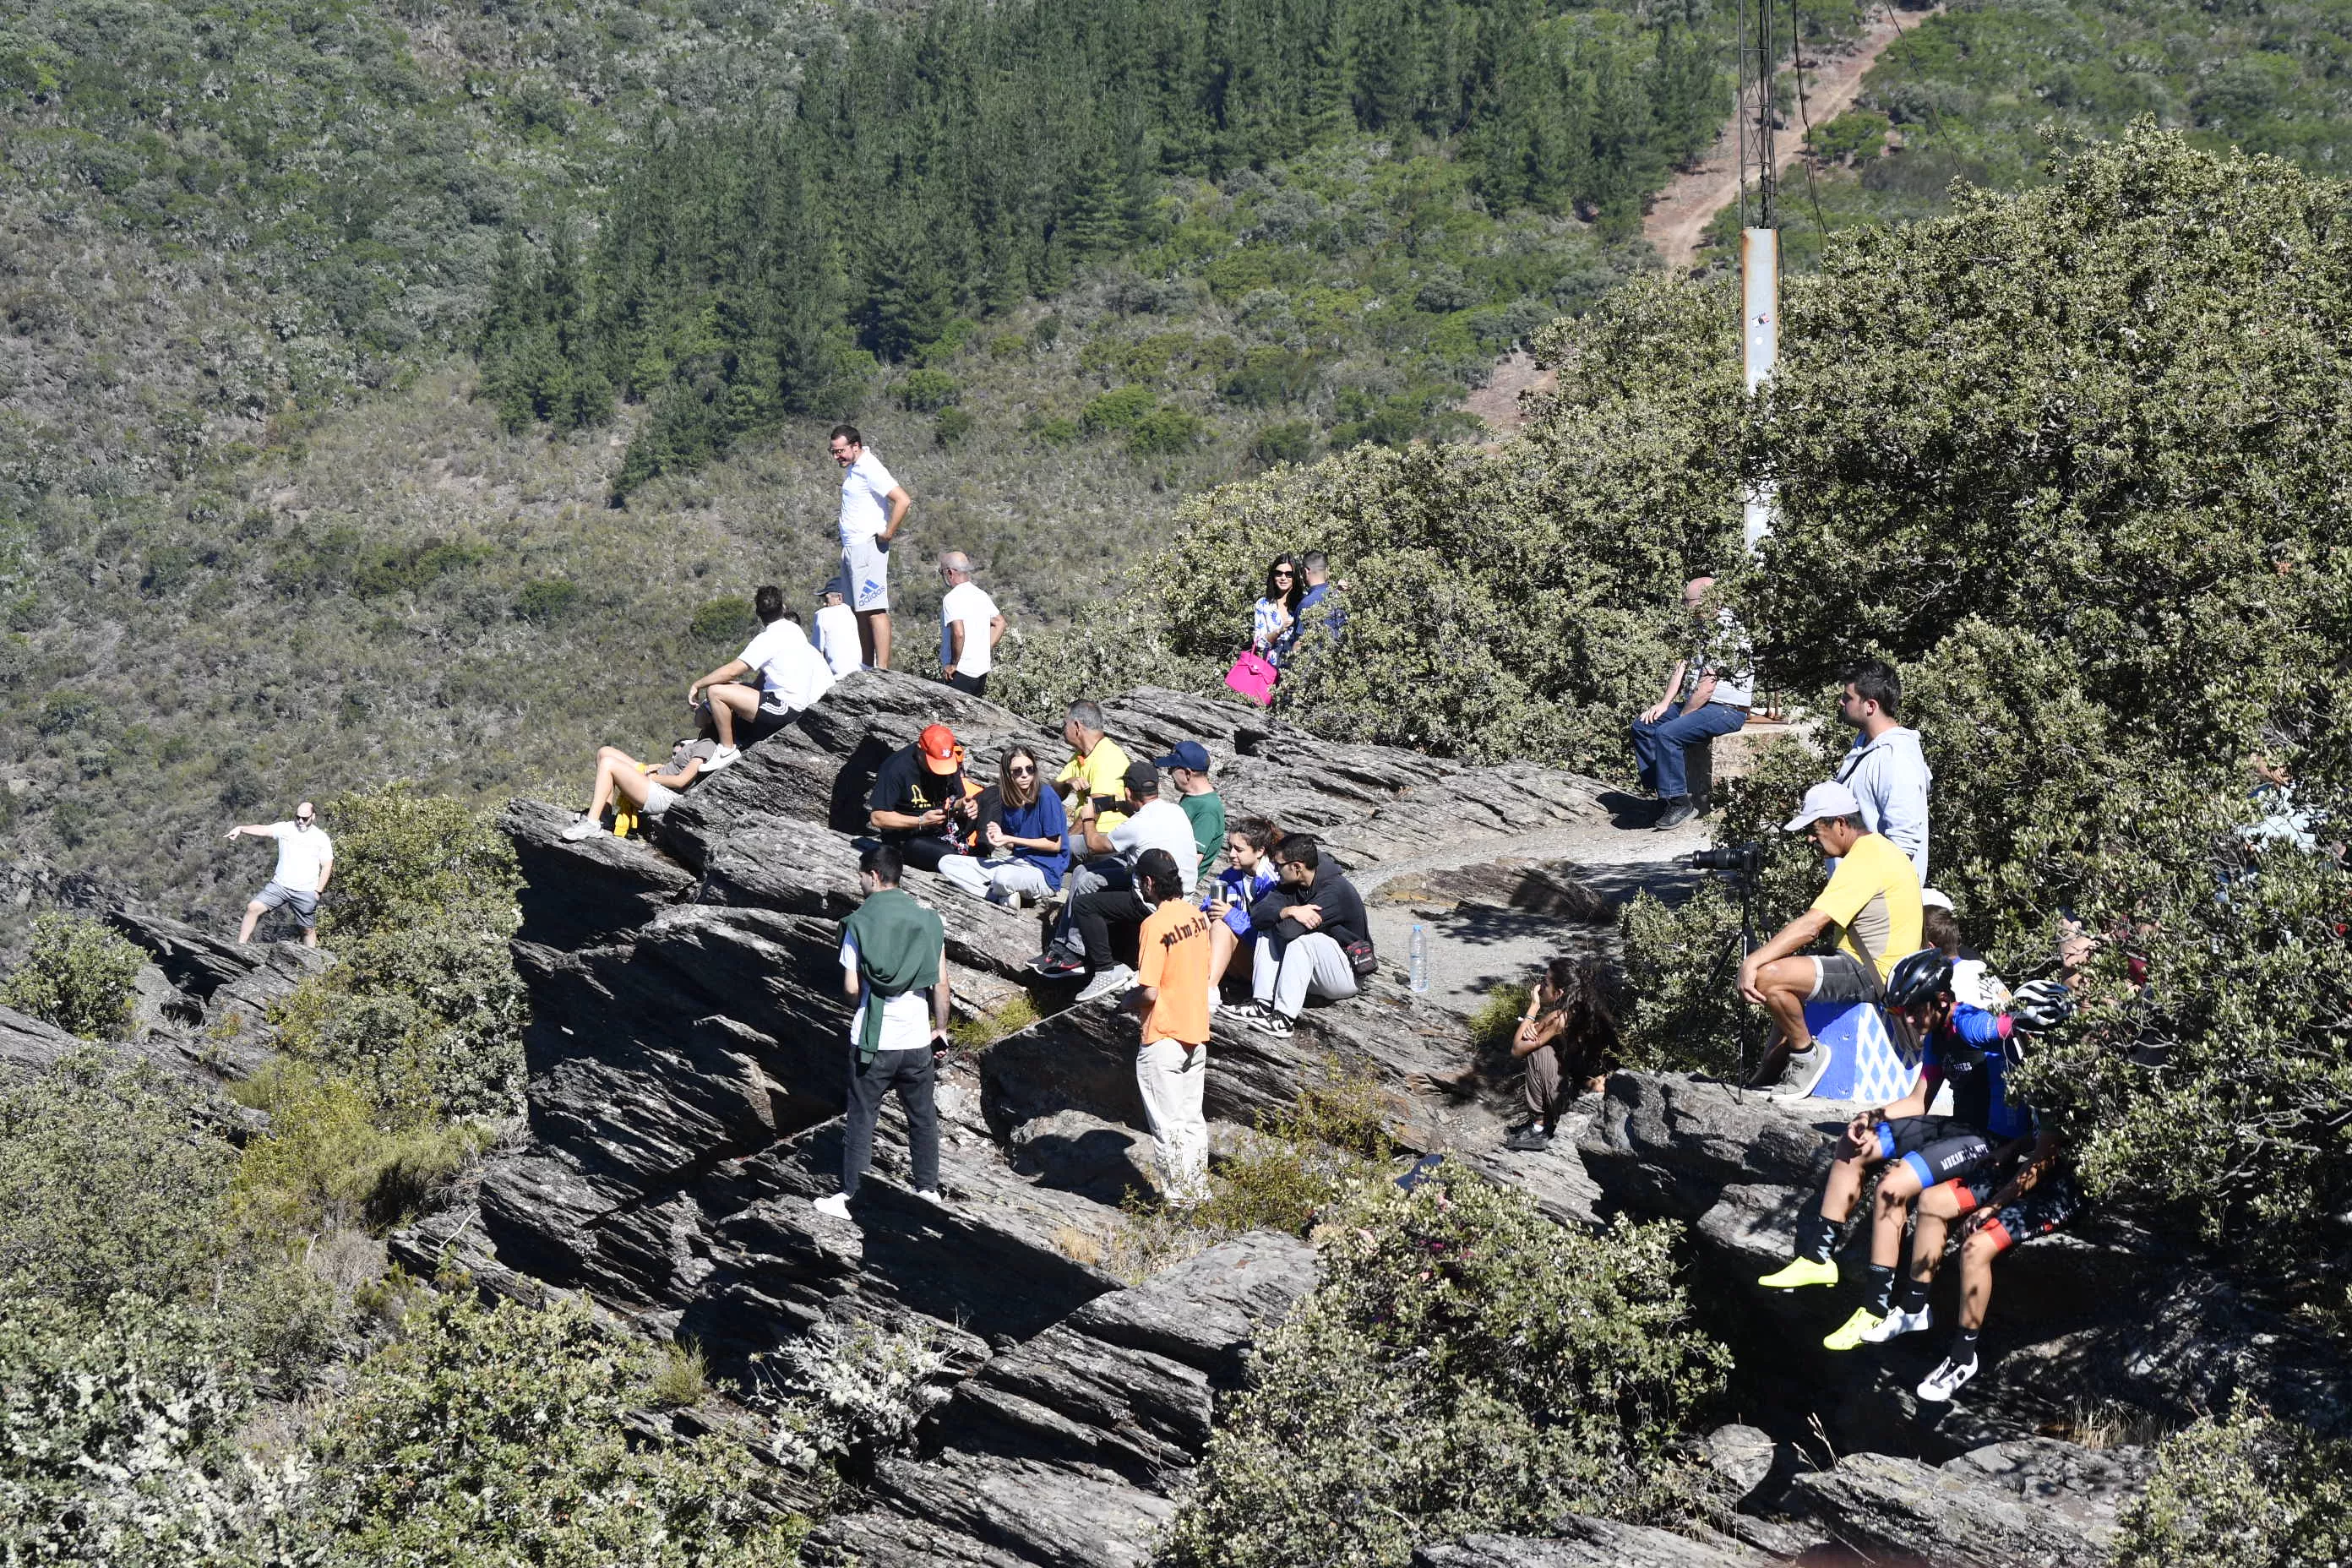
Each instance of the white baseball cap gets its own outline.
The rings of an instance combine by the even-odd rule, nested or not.
[[[1920,900],[1923,908],[1938,908],[1949,910],[1954,910],[1954,906],[1948,895],[1937,889],[1929,888],[1921,889]]]
[[[1809,788],[1797,816],[1785,824],[1785,831],[1801,832],[1820,819],[1858,816],[1862,807],[1851,788],[1841,783],[1826,782]]]

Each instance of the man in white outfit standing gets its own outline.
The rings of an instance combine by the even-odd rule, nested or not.
[[[1932,776],[1916,731],[1898,725],[1901,692],[1897,670],[1883,661],[1870,659],[1848,669],[1839,708],[1841,718],[1860,731],[1834,776],[1853,791],[1859,804],[1865,831],[1881,835],[1895,844],[1912,862],[1922,887],[1928,883],[1928,795]]]
[[[316,918],[319,900],[331,878],[333,861],[332,844],[328,833],[315,826],[315,810],[311,801],[299,802],[292,820],[266,825],[247,825],[232,827],[226,836],[230,840],[244,835],[277,840],[278,860],[270,880],[245,910],[238,942],[249,942],[259,917],[275,908],[290,907],[302,926],[304,945],[316,948]]]
[[[955,689],[975,696],[984,696],[994,648],[1005,631],[1006,622],[992,597],[973,581],[971,560],[962,552],[951,551],[940,557],[939,571],[946,588],[941,605],[941,668],[943,679]]]
[[[832,429],[829,444],[833,458],[844,470],[838,528],[849,605],[857,616],[863,651],[867,668],[888,668],[891,630],[888,612],[887,549],[911,507],[911,497],[865,444],[856,427],[844,423]]]

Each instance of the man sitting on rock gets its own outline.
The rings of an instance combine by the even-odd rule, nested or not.
[[[1715,579],[1700,575],[1685,584],[1683,604],[1698,625],[1691,650],[1669,668],[1663,697],[1633,721],[1632,737],[1642,784],[1654,791],[1662,808],[1654,827],[1669,831],[1690,820],[1697,809],[1687,792],[1685,750],[1743,728],[1752,702],[1753,678],[1748,640],[1727,607],[1709,611],[1707,600]]]
[[[943,970],[944,931],[941,918],[898,888],[903,865],[898,850],[887,844],[865,851],[859,869],[865,902],[845,921],[840,957],[845,994],[856,1001],[850,1026],[851,1052],[840,1193],[813,1201],[819,1213],[845,1221],[871,1160],[872,1143],[884,1094],[896,1090],[908,1124],[912,1179],[919,1196],[940,1202],[940,1139],[934,1095],[934,1051],[945,1046],[951,993]]]
[[[1906,1221],[1918,1194],[1937,1183],[1969,1176],[1990,1160],[1995,1147],[2029,1132],[2028,1114],[2006,1097],[2006,1042],[2016,1030],[2052,1026],[2064,1013],[2037,993],[2010,1016],[1992,1015],[1954,999],[1951,959],[1932,947],[1910,953],[1898,963],[1886,986],[1887,1005],[1905,1014],[1923,1042],[1919,1077],[1903,1100],[1854,1116],[1842,1139],[1817,1210],[1800,1228],[1793,1261],[1759,1282],[1774,1289],[1834,1284],[1840,1275],[1831,1256],[1836,1232],[1851,1214],[1869,1173],[1882,1166],[1874,1198],[1867,1302],[1822,1342],[1831,1350],[1847,1350],[1906,1331],[1892,1318],[1892,1296]],[[1947,1118],[1927,1112],[1946,1079],[1951,1083],[1954,1111]]]
[[[1192,825],[1197,853],[1196,877],[1206,872],[1224,847],[1226,833],[1225,804],[1210,779],[1211,757],[1203,745],[1188,740],[1180,743],[1168,754],[1156,759],[1156,765],[1165,773],[1177,792],[1177,804]]]
[[[1118,821],[1124,778],[1130,763],[1128,753],[1104,732],[1104,717],[1099,705],[1090,700],[1077,700],[1067,707],[1063,736],[1074,753],[1056,775],[1055,785],[1065,792],[1066,812],[1074,826],[1097,814],[1110,818],[1100,825],[1106,831]],[[1081,848],[1073,837],[1073,853]]]
[[[916,742],[888,755],[880,765],[869,799],[869,826],[886,845],[893,847],[905,863],[935,872],[943,859],[961,851],[962,836],[972,827],[977,814],[972,799],[979,788],[964,776],[964,750],[946,724],[925,726]]]
[[[1123,784],[1126,810],[1117,826],[1102,831],[1098,817],[1086,828],[1086,844],[1104,885],[1071,900],[1068,921],[1083,946],[1083,969],[1094,977],[1077,999],[1082,1002],[1121,993],[1135,981],[1134,970],[1117,961],[1112,926],[1139,927],[1151,910],[1139,889],[1134,869],[1144,854],[1154,848],[1165,850],[1179,867],[1182,893],[1189,898],[1196,883],[1197,857],[1191,821],[1178,805],[1159,797],[1160,775],[1155,764],[1140,761],[1130,763]],[[1074,973],[1066,962],[1040,968],[1049,979]]]
[[[2038,1127],[2032,1139],[2014,1141],[1974,1176],[1940,1183],[1921,1194],[1912,1245],[1912,1271],[1878,1339],[1933,1328],[1929,1292],[1951,1227],[1958,1222],[1961,1237],[1960,1320],[1947,1356],[1916,1389],[1921,1402],[1945,1404],[1979,1371],[1978,1340],[1990,1308],[1993,1262],[2006,1251],[2058,1230],[2077,1216],[2084,1201],[2066,1167],[2062,1141],[2053,1130]],[[2020,994],[2042,987],[2063,990],[2053,982],[2032,982]]]
[[[1829,1067],[1830,1052],[1817,1046],[1804,1015],[1807,1002],[1875,1004],[1896,962],[1921,946],[1921,903],[1918,879],[1909,858],[1892,841],[1864,830],[1858,803],[1847,785],[1825,782],[1808,790],[1799,814],[1785,826],[1788,832],[1809,831],[1822,854],[1837,863],[1829,882],[1810,908],[1742,960],[1736,980],[1741,997],[1768,1010],[1776,1029],[1753,1087],[1767,1085],[1786,1058],[1777,1086],[1801,1097],[1811,1093]],[[1838,951],[1822,956],[1800,956],[1803,948],[1834,928]]]
[[[1370,957],[1370,924],[1360,895],[1335,865],[1325,863],[1316,839],[1302,833],[1285,837],[1276,848],[1277,884],[1252,910],[1251,919],[1256,936],[1253,973],[1253,1001],[1237,1012],[1260,1032],[1280,1039],[1289,1037],[1309,995],[1340,1000],[1358,994],[1359,973],[1351,948]]]
[[[740,755],[739,745],[749,746],[788,726],[832,689],[834,673],[785,607],[781,588],[764,584],[755,591],[754,609],[764,627],[737,658],[693,682],[687,692],[690,710],[706,714],[719,742],[719,749],[702,771],[714,773],[732,764]]]

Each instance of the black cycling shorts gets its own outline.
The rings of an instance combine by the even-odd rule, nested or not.
[[[1946,1181],[1970,1175],[1990,1159],[1993,1150],[1984,1134],[1951,1118],[1919,1116],[1883,1121],[1875,1129],[1881,1158],[1900,1162],[1913,1172],[1922,1190]]]
[[[2051,1173],[2029,1191],[1990,1215],[1980,1229],[1994,1237],[1999,1251],[2005,1251],[2057,1230],[2076,1217],[2085,1200],[2070,1177],[2061,1173]],[[1950,1182],[1963,1216],[1980,1209],[2000,1184],[1988,1173],[1973,1178]]]

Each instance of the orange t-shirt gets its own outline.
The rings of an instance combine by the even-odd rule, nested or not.
[[[1185,900],[1172,900],[1159,904],[1142,923],[1139,938],[1139,984],[1158,988],[1156,997],[1142,1025],[1142,1043],[1169,1039],[1193,1046],[1205,1046],[1210,1037],[1208,988],[1211,956],[1210,919],[1202,909]]]

